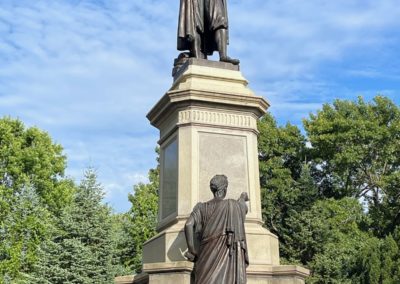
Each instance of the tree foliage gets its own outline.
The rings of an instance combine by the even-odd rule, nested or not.
[[[26,128],[21,121],[3,117],[0,121],[0,283],[112,283],[115,275],[127,274],[139,269],[142,243],[155,233],[157,205],[158,170],[151,171],[150,177],[151,183],[137,185],[135,193],[130,196],[133,207],[129,214],[113,214],[108,206],[103,204],[103,190],[92,170],[87,171],[83,180],[79,186],[64,176],[66,160],[60,145],[53,143],[49,135],[37,128]]]
[[[369,237],[367,233],[361,230],[363,224],[367,221],[361,206],[357,200],[353,198],[344,198],[336,200],[332,199],[319,200],[309,209],[293,215],[288,222],[289,226],[293,228],[291,241],[289,244],[293,251],[292,256],[298,259],[312,270],[313,274],[308,281],[310,283],[344,283],[349,282],[349,277],[358,251]]]
[[[316,115],[310,115],[309,119],[303,122],[312,146],[311,153],[312,157],[314,174],[322,192],[326,196],[338,198],[349,196],[357,198],[363,198],[367,203],[369,208],[375,215],[374,231],[378,235],[382,236],[394,230],[395,226],[400,225],[400,212],[390,212],[390,208],[398,205],[398,194],[400,158],[400,108],[387,98],[378,96],[369,104],[360,97],[357,102],[337,100],[331,105],[326,104]],[[388,219],[392,220],[388,224]]]
[[[2,220],[0,231],[0,283],[7,283],[19,281],[23,281],[32,270],[34,265],[39,258],[39,247],[42,242],[46,241],[49,236],[50,222],[50,213],[44,208],[40,202],[36,192],[30,187],[23,187],[13,199],[12,207]]]
[[[49,135],[35,127],[26,128],[21,121],[5,117],[0,120],[0,282],[18,281],[24,278],[38,259],[38,245],[49,236],[50,216],[59,214],[64,206],[70,202],[73,190],[69,180],[63,178],[65,166],[65,158],[60,145],[53,143]]]
[[[365,102],[361,97],[356,101],[337,100],[332,104],[325,104],[321,110],[304,120],[305,137],[294,125],[278,126],[269,113],[259,123],[260,136],[259,143],[263,214],[266,227],[279,236],[280,249],[284,262],[297,263],[307,266],[312,270],[312,276],[308,279],[308,283],[398,283],[399,251],[399,243],[396,237],[399,229],[400,213],[400,167],[400,108],[387,98],[378,96],[371,102]]]
[[[157,219],[158,213],[158,201],[159,179],[159,167],[149,170],[149,184],[140,183],[134,186],[134,192],[128,196],[131,206],[130,210],[122,217],[122,229],[124,237],[120,239],[121,241],[119,247],[119,257],[124,266],[126,271],[137,273],[141,272],[142,268],[142,252],[144,243],[156,234]]]
[[[367,240],[367,241],[359,252],[356,259],[357,263],[352,274],[353,283],[370,284],[382,284],[380,283],[391,284],[400,283],[400,250],[399,252],[400,242],[398,236],[393,237],[390,233],[387,237],[380,239],[373,237]]]
[[[42,203],[51,210],[55,212],[65,204],[71,196],[68,186],[65,186],[64,180],[60,179],[63,176],[66,165],[66,158],[62,152],[62,147],[58,144],[53,143],[49,135],[35,127],[26,128],[21,121],[8,118],[4,118],[0,120],[0,186],[2,211],[3,215],[10,206],[9,201],[25,187],[30,186],[35,190]]]
[[[263,217],[268,228],[280,238],[281,256],[287,260],[293,260],[291,247],[287,245],[291,238],[292,233],[288,221],[291,215],[302,210],[309,208],[316,199],[318,194],[317,189],[313,182],[308,165],[304,162],[306,158],[305,147],[306,142],[305,138],[297,127],[289,124],[283,127],[278,127],[273,117],[269,113],[260,120],[258,127],[260,132],[258,148],[259,148],[259,159]]]
[[[53,234],[51,240],[42,246],[43,252],[41,261],[37,266],[37,276],[36,278],[39,283],[79,283],[83,284],[96,283],[111,283],[115,274],[115,269],[113,261],[114,247],[112,241],[113,228],[110,208],[102,203],[104,193],[102,187],[97,181],[95,172],[91,169],[85,172],[84,178],[74,194],[72,204],[65,208],[60,217],[56,221],[56,229]]]

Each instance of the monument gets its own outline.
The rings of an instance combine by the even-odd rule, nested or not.
[[[172,86],[150,111],[147,116],[153,126],[160,130],[160,176],[158,234],[144,244],[143,257],[143,274],[117,278],[116,283],[153,284],[228,284],[232,283],[303,284],[310,271],[294,265],[279,265],[279,242],[277,237],[263,227],[260,190],[257,139],[257,120],[265,114],[269,104],[265,99],[254,94],[239,69],[239,61],[227,57],[226,48],[228,29],[226,0],[181,0],[181,6],[178,33],[178,49],[189,51],[180,55],[175,61]],[[220,281],[223,272],[212,266],[218,259],[212,252],[199,256],[190,240],[195,231],[192,209],[197,214],[204,214],[198,204],[205,204],[217,196],[210,191],[210,180],[217,174],[223,174],[229,178],[229,190],[225,192],[227,199],[236,199],[240,196],[238,203],[239,209],[247,200],[248,211],[244,223],[245,238],[239,232],[235,240],[242,251],[237,257],[245,258],[243,265],[235,270],[245,269],[245,278],[235,277]],[[205,58],[214,51],[220,51],[220,61],[210,61]],[[195,280],[196,276],[203,278],[207,271],[216,276],[215,280]],[[197,262],[195,267],[192,262],[197,256],[201,265]],[[229,263],[229,259],[221,258],[224,264]],[[238,222],[234,227],[239,230],[240,226]],[[189,250],[186,240],[187,235],[189,240]],[[193,271],[194,268],[204,271]],[[218,24],[213,24],[216,19]]]

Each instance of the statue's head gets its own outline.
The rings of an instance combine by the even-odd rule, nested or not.
[[[226,176],[224,175],[215,175],[210,181],[210,188],[213,193],[214,197],[221,198],[225,198],[227,190],[228,184],[228,180]]]

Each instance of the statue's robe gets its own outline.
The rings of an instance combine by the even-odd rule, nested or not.
[[[247,208],[245,201],[239,199],[239,201],[230,199],[226,200],[214,199],[205,203],[200,203],[196,205],[192,213],[195,223],[194,227],[200,243],[198,254],[194,269],[195,273],[195,284],[246,284],[246,267],[249,263],[248,258],[244,224]]]
[[[190,39],[196,39],[196,33],[199,33],[201,37],[201,49],[204,54],[210,55],[215,51],[217,51],[217,45],[215,41],[215,31],[221,28],[228,30],[228,17],[226,0],[180,0],[180,7],[178,29],[178,38],[177,49],[183,51],[192,49]]]

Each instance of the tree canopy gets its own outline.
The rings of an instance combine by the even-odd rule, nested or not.
[[[63,177],[66,164],[66,158],[62,152],[62,147],[52,141],[49,135],[35,127],[26,128],[21,121],[5,117],[0,120],[0,283],[20,278],[25,273],[31,271],[33,264],[37,261],[39,244],[48,237],[51,216],[59,215],[63,207],[71,201],[74,189],[69,180]]]
[[[400,205],[399,153],[400,149],[400,108],[387,98],[378,95],[372,102],[365,102],[360,96],[357,101],[337,100],[330,104],[326,104],[315,114],[310,114],[309,118],[304,119],[304,135],[298,127],[292,125],[278,126],[269,113],[259,121],[260,136],[259,143],[260,174],[261,178],[263,214],[266,227],[279,236],[281,255],[285,262],[302,264],[312,270],[312,274],[307,283],[398,283],[399,238],[391,237],[399,231]]]
[[[42,253],[41,260],[36,267],[36,282],[41,283],[80,283],[84,284],[95,283],[112,283],[116,270],[113,260],[114,256],[113,231],[111,212],[110,208],[102,203],[104,193],[101,185],[97,182],[97,178],[95,173],[92,169],[88,169],[81,183],[76,189],[71,205],[65,208],[60,217],[56,220],[56,229],[49,240],[42,247]]]
[[[148,240],[156,234],[156,227],[158,219],[158,201],[159,179],[159,167],[149,170],[149,183],[147,184],[142,183],[135,185],[133,194],[129,194],[128,198],[131,204],[131,208],[126,215],[127,220],[124,229],[128,238],[128,248],[124,253],[124,264],[132,271],[139,273],[142,269],[142,251],[144,242]]]

